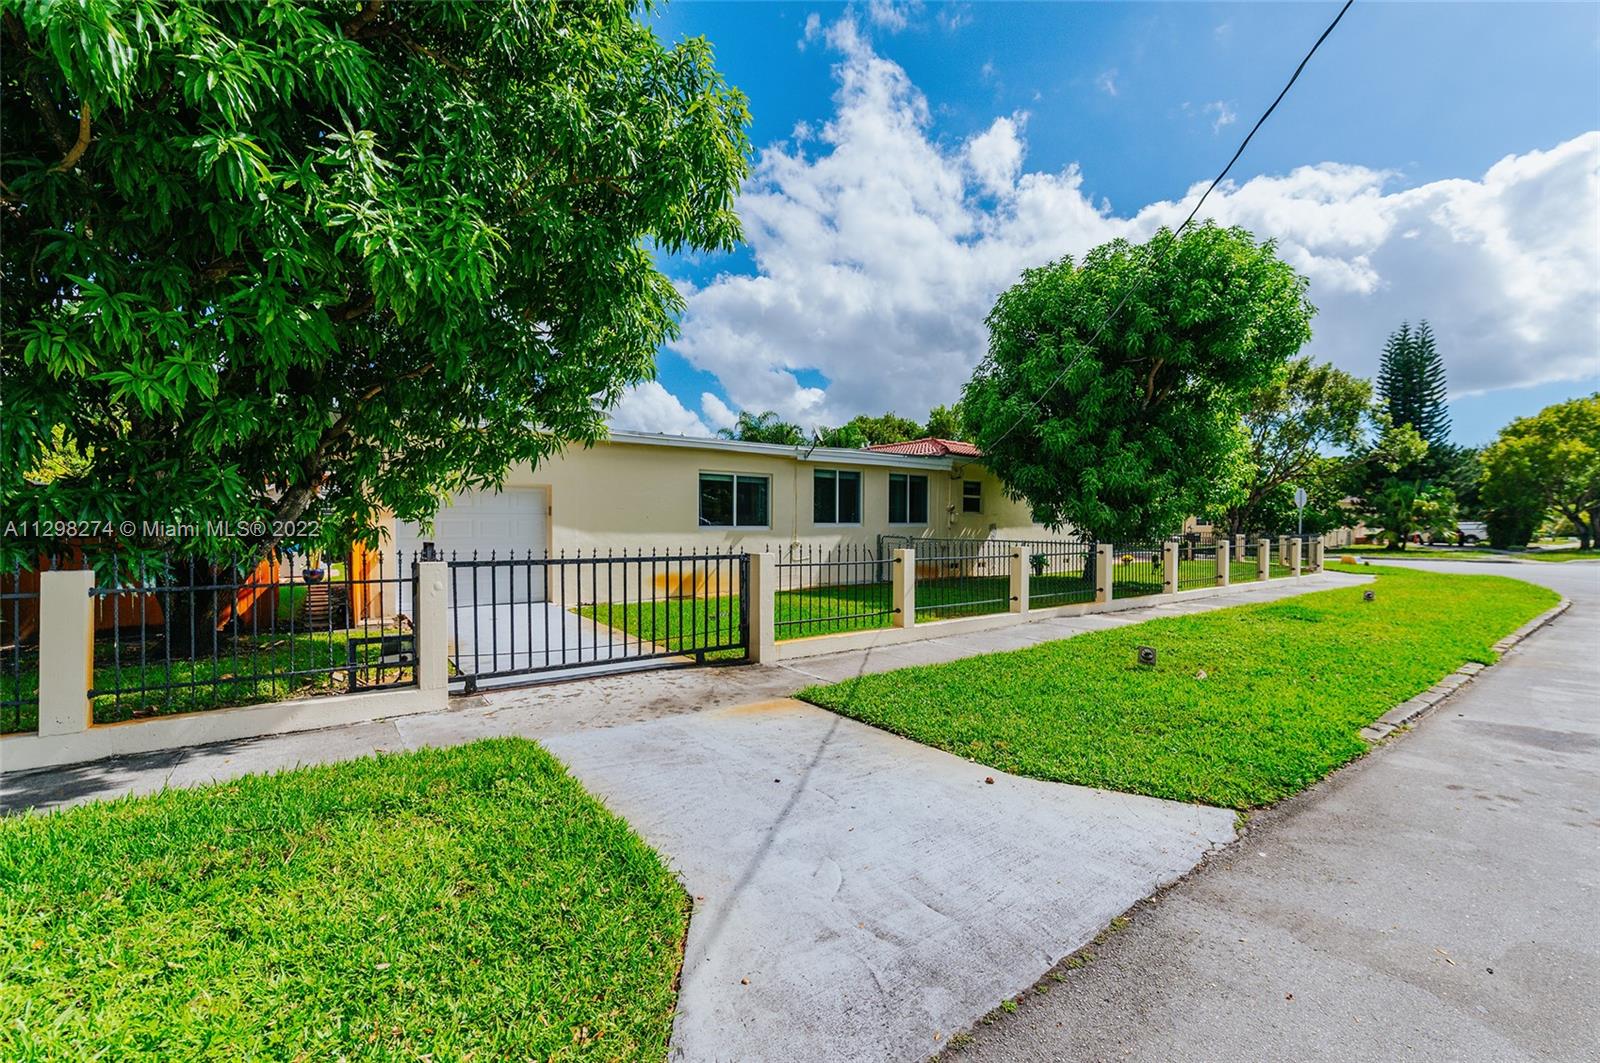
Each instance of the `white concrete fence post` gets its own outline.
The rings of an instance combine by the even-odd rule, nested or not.
[[[1246,554],[1246,545],[1244,533],[1234,535],[1233,548],[1234,556],[1240,559],[1244,558]]]
[[[1311,570],[1314,574],[1323,572],[1325,543],[1320,538],[1313,541],[1311,545]]]
[[[88,570],[40,572],[39,589],[39,709],[38,734],[42,737],[74,734],[86,731],[92,725],[92,708],[88,693],[93,684],[94,599],[90,593],[95,583],[95,572]]]
[[[895,612],[892,626],[906,628],[915,626],[916,583],[915,549],[896,549],[893,553],[891,605]]]
[[[1270,578],[1270,569],[1273,546],[1271,540],[1262,539],[1258,541],[1257,572],[1257,579],[1264,582]]]
[[[1018,546],[1012,550],[1009,562],[1010,613],[1025,613],[1029,611],[1030,573],[1027,554],[1024,548]]]
[[[747,652],[752,663],[773,663],[777,662],[775,623],[775,597],[778,579],[776,555],[766,552],[749,554],[748,579],[749,583],[745,597],[750,615],[745,619],[748,638]]]
[[[1179,586],[1179,551],[1180,543],[1175,540],[1168,540],[1163,543],[1163,593],[1170,594],[1177,593]]]
[[[1113,600],[1113,565],[1114,561],[1112,544],[1101,543],[1096,546],[1096,587],[1095,602],[1103,604]]]
[[[1303,575],[1302,566],[1303,556],[1302,558],[1303,544],[1300,539],[1295,539],[1290,542],[1289,551],[1289,563],[1293,577],[1299,577]]]
[[[1216,586],[1221,587],[1228,587],[1230,582],[1230,544],[1228,540],[1222,539],[1216,542]]]
[[[447,589],[449,574],[448,561],[417,561],[417,578],[414,608],[414,616],[418,687],[420,691],[438,693],[442,707],[448,696],[450,639]]]

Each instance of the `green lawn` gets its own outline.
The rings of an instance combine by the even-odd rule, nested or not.
[[[738,641],[739,598],[717,597],[660,599],[652,603],[606,603],[578,608],[575,612],[674,652],[688,652],[700,647]],[[778,640],[783,640],[892,626],[895,617],[891,611],[892,585],[886,582],[826,586],[774,594]],[[917,615],[921,622],[1009,610],[1009,577],[982,576],[959,579],[919,580],[916,591]],[[1036,607],[1092,601],[1094,587],[1079,576],[1045,575],[1030,579],[1030,603]]]
[[[95,723],[106,723],[349,691],[348,640],[400,633],[399,628],[372,626],[370,630],[296,631],[292,641],[286,632],[234,638],[218,633],[215,660],[210,640],[200,639],[201,654],[192,660],[183,659],[187,636],[169,663],[159,634],[153,632],[142,656],[135,632],[116,645],[102,632],[95,642],[95,689],[118,690],[92,699]],[[0,708],[0,732],[31,731],[37,728],[37,650],[31,650],[19,675],[0,673],[0,702],[21,702]],[[411,668],[363,668],[357,678],[362,685],[408,682],[414,677]],[[357,646],[357,661],[376,662],[383,656],[380,644]],[[291,676],[287,673],[330,668],[341,669],[330,673]]]
[[[0,820],[0,1059],[591,1060],[665,1058],[689,902],[662,860],[531,740],[497,739],[451,749],[399,754]]]
[[[1327,548],[1327,556],[1333,558],[1343,555],[1378,557],[1397,559],[1445,559],[1449,560],[1472,559],[1525,560],[1548,562],[1600,559],[1600,549],[1580,550],[1575,547],[1547,547],[1518,551],[1503,551],[1487,549],[1457,548],[1444,549],[1417,545],[1408,546],[1404,551],[1392,551],[1382,546],[1360,545],[1340,548]]]
[[[1492,660],[1491,644],[1559,600],[1553,592],[1505,577],[1367,568],[1377,578],[1375,602],[1362,601],[1363,587],[1343,588],[1190,616],[1165,618],[1010,652],[875,675],[805,690],[799,696],[831,710],[1006,771],[1046,779],[1239,808],[1268,804],[1302,789],[1367,748],[1357,732],[1388,709],[1425,689],[1464,662]],[[1158,665],[1142,668],[1134,657],[1140,644],[1157,648]]]

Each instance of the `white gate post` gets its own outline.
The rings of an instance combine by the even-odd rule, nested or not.
[[[916,588],[915,549],[896,549],[893,553],[891,604],[895,611],[893,626],[909,628],[915,625],[915,596]]]
[[[449,628],[447,585],[449,576],[448,561],[417,561],[414,612],[418,688],[423,692],[436,693],[441,706],[447,701],[449,678]]]
[[[1010,611],[1014,613],[1025,613],[1029,611],[1030,572],[1026,553],[1023,547],[1016,547],[1011,551],[1009,588],[1010,592]]]
[[[39,573],[39,630],[40,636],[38,733],[41,737],[75,734],[86,730],[92,725],[92,709],[88,693],[93,684],[94,599],[90,594],[96,578],[92,569],[64,571],[50,570]]]
[[[1271,540],[1261,539],[1258,543],[1257,570],[1257,580],[1266,582],[1270,577],[1270,569],[1273,547]]]
[[[766,552],[749,554],[748,577],[749,584],[745,594],[749,616],[745,619],[748,638],[747,654],[752,663],[775,663],[777,659],[775,628],[775,596],[778,580],[776,555]]]
[[[1109,603],[1113,598],[1113,544],[1101,543],[1096,545],[1096,591],[1095,602],[1100,603]]]
[[[1230,582],[1230,543],[1226,538],[1216,541],[1216,585],[1220,587],[1228,587]]]
[[[1303,559],[1303,542],[1297,538],[1290,541],[1290,565],[1293,577],[1300,577],[1303,573],[1302,565]]]
[[[1179,580],[1179,543],[1175,540],[1168,540],[1163,543],[1163,593],[1172,594],[1178,592]]]

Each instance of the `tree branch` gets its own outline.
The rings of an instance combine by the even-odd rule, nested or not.
[[[68,150],[60,162],[52,168],[52,172],[65,173],[73,169],[86,151],[91,141],[91,117],[88,105],[84,103],[81,107],[77,139]]]
[[[354,38],[370,23],[375,19],[383,6],[385,0],[368,0],[361,12],[352,20],[342,27],[344,36],[348,38]]]

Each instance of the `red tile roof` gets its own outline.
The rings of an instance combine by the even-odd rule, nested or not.
[[[983,454],[975,445],[964,441],[928,437],[920,439],[896,443],[867,446],[868,450],[914,456],[955,457],[979,458]]]

